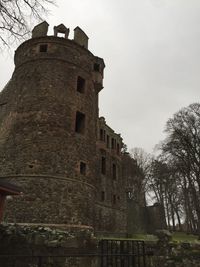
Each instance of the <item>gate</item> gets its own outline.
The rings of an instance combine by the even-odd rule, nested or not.
[[[100,241],[101,267],[148,267],[147,260],[147,255],[144,241],[124,240],[113,240],[105,239],[107,240],[102,240]]]

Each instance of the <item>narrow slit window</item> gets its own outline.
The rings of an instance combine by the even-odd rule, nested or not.
[[[84,93],[85,91],[85,79],[81,78],[83,77],[78,76],[77,81],[77,91],[80,93]]]
[[[111,148],[114,149],[114,139],[112,137],[111,142]]]
[[[44,44],[40,45],[40,52],[45,53],[43,52],[47,52],[48,46],[47,44]]]
[[[117,178],[117,168],[116,164],[113,163],[112,166],[112,172],[113,180],[116,180]]]
[[[83,134],[85,130],[85,114],[82,113],[77,111],[76,113],[76,117],[75,130],[77,133],[81,133]]]
[[[107,143],[107,148],[111,147],[110,146],[110,138],[108,134],[107,136],[107,140],[106,145]]]
[[[80,172],[82,175],[86,175],[86,163],[82,162],[80,162]]]
[[[105,192],[103,191],[101,191],[101,200],[102,202],[105,201]]]
[[[101,162],[101,172],[104,176],[106,173],[106,158],[104,157],[102,157]]]
[[[113,204],[116,204],[116,195],[113,195]]]
[[[120,154],[120,147],[118,142],[117,145],[117,154]]]
[[[116,144],[116,139],[114,139],[114,149],[116,149],[117,143]]]
[[[100,129],[100,140],[103,141],[104,141],[104,133],[103,129]]]
[[[106,131],[104,129],[103,134],[103,138],[105,142],[106,139]]]

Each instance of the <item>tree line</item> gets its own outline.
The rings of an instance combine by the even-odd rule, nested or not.
[[[184,230],[188,232],[200,234],[200,104],[194,103],[182,109],[176,113],[167,121],[165,129],[166,138],[158,145],[160,153],[157,157],[147,154],[141,149],[132,149],[132,156],[138,163],[143,170],[145,175],[144,184],[146,192],[154,202],[159,202],[164,208],[166,221],[170,230]],[[140,157],[136,152],[140,151]]]

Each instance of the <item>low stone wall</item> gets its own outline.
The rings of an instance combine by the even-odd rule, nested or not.
[[[172,242],[172,237],[171,235],[168,231],[164,230],[162,231],[157,231],[157,234],[159,239],[155,248],[155,254],[153,262],[153,267],[200,267],[200,243],[182,243]]]
[[[75,228],[70,228],[69,230],[59,229],[55,226],[48,227],[43,225],[25,225],[0,225],[0,266],[7,267],[15,266],[16,267],[98,267],[98,259],[92,256],[88,256],[80,257],[80,255],[88,254],[88,250],[92,254],[97,252],[97,242],[93,235],[92,229],[84,227],[79,229]]]
[[[100,263],[100,258],[98,254],[98,241],[94,236],[92,228],[86,226],[68,225],[40,225],[28,224],[24,225],[14,224],[0,224],[0,266],[5,267],[9,267],[13,266],[18,267],[98,267]],[[189,243],[178,243],[172,242],[170,233],[167,230],[157,231],[158,238],[158,242],[150,242],[146,243],[146,259],[147,267],[200,267],[200,243],[191,244]]]

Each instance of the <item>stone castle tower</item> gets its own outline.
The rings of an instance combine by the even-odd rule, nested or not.
[[[53,223],[94,225],[94,206],[96,194],[97,161],[96,144],[98,113],[98,93],[102,89],[103,71],[105,66],[103,59],[95,56],[88,50],[88,36],[78,27],[74,29],[74,40],[68,39],[69,30],[62,24],[54,28],[54,36],[47,36],[48,23],[44,22],[34,28],[32,38],[21,44],[15,52],[15,69],[11,79],[0,95],[0,177],[18,184],[23,188],[23,195],[14,200],[8,200],[7,205],[6,221],[37,223]]]
[[[54,36],[47,36],[48,22],[43,22],[33,29],[32,38],[21,44],[15,52],[15,69],[11,79],[4,89],[0,94],[0,180],[10,182],[20,186],[23,192],[22,196],[10,198],[6,203],[5,220],[9,222],[26,223],[63,224],[67,227],[93,226],[96,233],[115,233],[124,235],[146,227],[146,217],[152,223],[157,216],[158,208],[154,207],[148,211],[140,212],[145,205],[144,194],[142,185],[143,178],[131,157],[121,152],[123,144],[121,136],[108,126],[104,117],[99,118],[98,109],[98,95],[103,87],[103,73],[105,65],[103,59],[95,56],[88,50],[88,37],[79,27],[75,27],[73,40],[68,39],[69,29],[62,24],[54,28]]]

